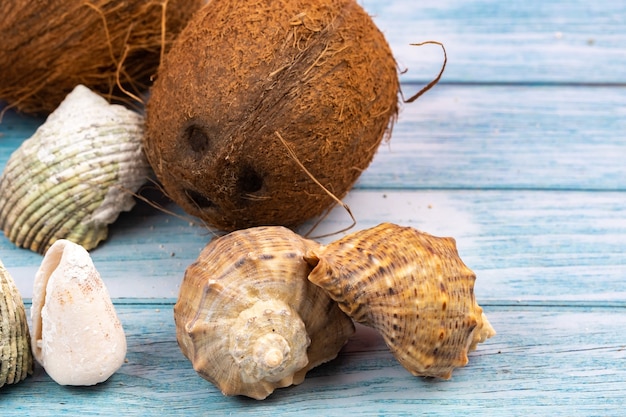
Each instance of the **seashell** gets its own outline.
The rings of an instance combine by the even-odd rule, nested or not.
[[[109,105],[105,99],[80,84],[65,99],[29,139],[25,140],[9,159],[0,180],[0,225],[8,239],[18,246],[42,253],[57,239],[66,238],[90,250],[106,238],[108,225],[116,220],[120,212],[130,210],[135,202],[132,194],[145,182],[149,174],[149,166],[143,154],[142,142],[144,120],[142,116],[120,105]]]
[[[184,355],[192,361],[194,369],[203,377],[217,386],[224,395],[242,395],[263,400],[277,388],[301,383],[309,370],[336,357],[339,351],[354,332],[354,324],[322,290],[306,280],[311,268],[303,257],[306,252],[317,247],[317,243],[303,238],[288,229],[278,226],[271,226],[239,230],[213,240],[203,249],[196,262],[187,268],[174,311],[178,343]]]
[[[12,278],[0,261],[0,388],[6,384],[13,384],[24,380],[33,370],[33,363],[30,342],[30,335],[23,300]]]
[[[475,274],[460,260],[454,239],[435,237],[412,228],[386,223],[373,228],[351,234],[328,245],[311,250],[306,258],[314,267],[308,279],[322,288],[356,321],[374,328],[380,332],[396,359],[414,376],[428,376],[449,379],[454,368],[468,364],[467,353],[495,333],[474,297]]]
[[[62,385],[92,385],[105,381],[120,368],[124,361],[127,347],[124,332],[106,288],[87,251],[79,245],[64,239],[58,239],[47,251],[35,277],[31,312],[32,328],[32,344],[34,356],[53,380]]]

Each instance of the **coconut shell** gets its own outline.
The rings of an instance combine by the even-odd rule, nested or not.
[[[82,84],[110,99],[115,97],[129,99],[117,86],[117,76],[125,90],[138,94],[145,90],[151,84],[150,77],[155,75],[162,53],[162,46],[167,48],[186,24],[192,14],[204,4],[204,0],[37,0],[1,0],[0,5],[0,75],[0,100],[22,112],[46,114],[54,110],[68,93],[78,84]],[[162,31],[163,23],[166,29],[163,44]]]
[[[261,225],[295,226],[322,213],[336,202],[310,176],[340,198],[344,196],[371,161],[380,143],[389,133],[398,111],[399,84],[397,66],[387,42],[368,14],[353,0],[213,0],[197,13],[180,35],[160,68],[147,109],[147,131],[143,144],[149,160],[168,195],[189,213],[220,229],[231,230]],[[292,149],[301,166],[290,155],[286,146]]]

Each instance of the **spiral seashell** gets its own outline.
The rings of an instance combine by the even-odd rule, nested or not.
[[[12,278],[0,261],[0,388],[6,384],[14,384],[23,380],[33,371],[33,363],[31,350],[29,330],[23,300]]]
[[[412,228],[386,223],[373,228],[354,233],[322,247],[311,249],[306,258],[314,267],[308,279],[322,288],[356,321],[378,330],[398,361],[415,376],[428,376],[449,379],[454,368],[468,364],[467,353],[495,333],[474,296],[475,275],[459,258],[454,239],[435,237]]]
[[[127,347],[124,331],[116,313],[108,292],[87,251],[79,245],[64,239],[58,239],[47,251],[35,277],[31,312],[32,328],[32,345],[34,357],[43,367],[53,380],[62,385],[92,385],[105,381],[123,365]]]
[[[116,220],[120,212],[130,210],[135,202],[132,194],[145,182],[149,174],[149,166],[142,150],[144,120],[142,116],[120,105],[110,105],[102,97],[80,84],[71,92],[54,112],[50,114],[44,124],[10,156],[0,180],[0,225],[8,239],[18,246],[42,253],[56,240],[64,237],[90,250],[107,237],[108,225]]]
[[[336,357],[339,351],[354,332],[354,324],[322,290],[306,280],[311,268],[303,257],[306,252],[317,247],[317,243],[303,238],[288,229],[278,226],[269,226],[236,231],[213,240],[204,248],[196,262],[187,268],[174,311],[179,346],[186,357],[192,361],[194,369],[203,377],[214,384],[226,395],[242,395],[263,400],[277,388],[301,383],[309,370]]]

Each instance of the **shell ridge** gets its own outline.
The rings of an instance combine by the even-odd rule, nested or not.
[[[18,233],[10,233],[10,238],[20,246],[40,248],[34,250],[43,252],[52,242],[41,248],[37,242],[45,242],[61,231],[62,235],[69,233],[73,226],[81,222],[82,214],[93,210],[99,205],[98,193],[94,193],[94,188],[85,183],[72,185],[68,184],[63,186],[61,190],[73,195],[73,198],[67,198],[60,192],[56,193],[50,198],[46,199],[43,192],[35,202],[43,201],[42,205],[30,204],[31,212],[23,211],[24,214],[17,219],[13,226],[22,226],[11,229]],[[68,218],[65,210],[70,207],[75,214],[73,218]]]

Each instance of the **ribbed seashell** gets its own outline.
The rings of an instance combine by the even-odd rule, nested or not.
[[[34,357],[52,379],[62,385],[92,385],[105,381],[122,366],[125,358],[127,345],[123,328],[118,318],[106,287],[86,250],[79,245],[64,239],[58,239],[47,251],[35,277],[31,310],[32,330],[32,345]]]
[[[33,367],[29,330],[23,301],[18,289],[9,273],[0,261],[0,387],[6,384],[13,384],[24,380],[28,374],[32,373]]]
[[[142,149],[144,117],[120,105],[110,105],[105,99],[80,84],[65,99],[29,139],[25,140],[9,159],[0,180],[0,225],[8,239],[17,245],[43,254],[55,240],[63,238],[79,244],[89,250],[107,237],[108,225],[116,220],[120,212],[130,210],[135,202],[132,194],[145,182],[149,174],[149,166]]]
[[[474,296],[475,274],[460,260],[454,239],[435,237],[412,228],[386,223],[373,228],[353,233],[328,245],[310,251],[306,257],[314,267],[308,279],[322,288],[356,321],[378,330],[398,361],[415,376],[450,378],[454,368],[468,364],[467,353],[495,333]]]
[[[215,239],[204,248],[196,262],[187,268],[174,311],[178,342],[183,353],[193,364],[194,369],[203,377],[214,384],[226,395],[242,395],[263,400],[277,388],[301,383],[309,370],[336,357],[340,350],[354,332],[354,324],[322,290],[306,280],[311,268],[303,257],[306,252],[317,247],[317,243],[303,238],[288,229],[277,226],[243,229]]]

